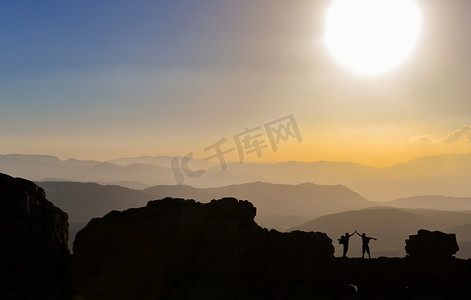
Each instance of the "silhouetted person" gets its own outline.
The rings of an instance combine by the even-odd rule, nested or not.
[[[369,258],[371,258],[370,253],[369,244],[370,240],[378,240],[375,238],[371,237],[367,237],[365,233],[362,233],[361,235],[357,232],[356,232],[362,239],[362,258],[364,258],[365,252],[367,253]]]
[[[358,234],[356,230],[351,234],[350,235],[347,231],[344,236],[343,234],[339,240],[339,243],[343,245],[343,257],[346,257],[346,255],[348,251],[349,242],[349,238],[355,233],[357,233]]]

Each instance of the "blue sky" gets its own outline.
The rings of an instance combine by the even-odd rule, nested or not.
[[[397,161],[425,154],[468,150],[469,144],[463,144],[460,149],[418,145],[403,145],[403,140],[409,136],[432,135],[438,138],[469,123],[471,108],[469,80],[471,76],[470,54],[471,2],[463,0],[446,1],[418,0],[424,15],[424,32],[410,61],[393,72],[377,78],[359,78],[336,65],[322,43],[323,23],[329,0],[285,0],[117,1],[5,1],[0,1],[0,135],[1,153],[36,153],[78,158],[103,159],[121,156],[185,154],[190,151],[203,148],[224,136],[232,136],[247,127],[258,126],[294,112],[306,139],[278,156],[265,156],[264,160],[348,160],[374,164],[382,160],[378,153],[385,149],[405,149]],[[331,150],[353,146],[364,149],[360,155]],[[378,147],[371,147],[371,140],[378,140]]]
[[[174,66],[181,63],[182,58],[189,55],[196,38],[205,40],[206,36],[200,34],[206,17],[208,1],[117,1],[2,1],[0,5],[1,15],[1,33],[3,37],[1,62],[2,68],[1,73],[3,78],[30,76],[74,68],[83,69],[98,69],[113,66],[150,66],[157,67]],[[213,6],[218,6],[217,1],[211,1]]]
[[[175,94],[168,100],[157,100],[159,109],[175,105],[191,105],[193,101],[180,94],[182,88],[175,85],[190,86],[209,81],[197,73],[233,70],[249,66],[257,68],[270,67],[275,60],[263,52],[269,50],[273,32],[270,23],[264,24],[257,19],[266,2],[241,1],[236,4],[232,1],[205,0],[201,1],[41,1],[6,1],[1,4],[1,34],[6,38],[2,44],[0,60],[0,87],[3,95],[1,99],[5,112],[20,113],[27,117],[28,111],[33,117],[40,113],[47,117],[62,113],[71,114],[90,113],[90,110],[116,110],[132,111],[136,103],[147,105],[144,95],[159,93],[162,99],[167,97],[166,93]],[[168,79],[152,80],[153,75],[161,79],[163,73]],[[188,82],[188,77],[196,78],[196,83]],[[263,50],[257,43],[267,43]],[[208,102],[223,101],[214,99]],[[12,118],[11,114],[2,117]],[[215,86],[218,80],[213,80]]]

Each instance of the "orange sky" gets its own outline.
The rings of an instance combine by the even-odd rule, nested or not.
[[[196,10],[191,3],[181,6],[139,3],[130,8],[123,2],[111,11],[104,5],[88,16],[91,24],[67,24],[75,18],[53,18],[59,8],[46,7],[37,12],[45,24],[26,23],[20,28],[14,24],[22,21],[19,7],[12,7],[12,15],[17,8],[18,19],[4,20],[3,28],[8,31],[18,27],[16,38],[5,41],[9,46],[0,51],[4,66],[0,88],[0,153],[46,154],[69,158],[108,160],[113,158],[146,155],[184,155],[190,151],[204,159],[203,149],[223,137],[230,138],[247,128],[253,128],[291,114],[295,117],[303,138],[302,142],[291,141],[281,144],[277,153],[267,148],[261,157],[247,156],[248,161],[326,160],[355,162],[375,166],[385,166],[427,155],[471,152],[466,124],[470,124],[471,69],[470,65],[471,39],[469,35],[471,1],[417,0],[423,15],[423,31],[413,53],[406,62],[391,72],[374,77],[359,76],[338,65],[323,43],[325,14],[330,1],[267,1],[227,1],[205,0]],[[87,26],[102,19],[115,26],[91,30]],[[70,28],[67,43],[58,28]],[[45,41],[35,40],[36,32],[48,33]],[[74,43],[93,45],[85,50]],[[456,138],[445,141],[446,136],[454,132]]]

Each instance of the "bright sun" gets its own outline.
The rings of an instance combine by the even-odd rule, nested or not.
[[[333,0],[327,14],[325,42],[336,60],[345,67],[357,73],[365,75],[374,75],[386,72],[394,68],[406,60],[413,50],[421,30],[421,14],[418,6],[414,0]]]

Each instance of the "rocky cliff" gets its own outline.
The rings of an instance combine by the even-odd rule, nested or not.
[[[300,299],[468,299],[471,295],[469,284],[471,277],[471,262],[455,259],[449,254],[436,257],[416,255],[405,258],[383,258],[370,260],[334,258],[332,240],[323,233],[298,231],[285,233],[263,229],[254,222],[255,210],[251,203],[231,198],[225,198],[204,204],[189,200],[167,198],[162,200],[150,201],[146,207],[122,212],[114,211],[102,218],[93,219],[77,236],[74,246],[73,262],[70,271],[73,276],[73,293],[89,299]],[[423,242],[418,240],[417,247]],[[444,241],[438,237],[437,242]]]
[[[455,259],[453,255],[458,250],[455,235],[421,230],[407,241],[408,258],[352,259],[334,258],[332,241],[325,233],[296,231],[285,233],[263,229],[254,222],[256,210],[251,203],[233,198],[225,198],[204,204],[189,200],[167,198],[149,202],[146,207],[111,212],[102,218],[93,219],[77,236],[71,256],[67,250],[67,215],[47,201],[43,190],[31,182],[0,174],[0,275],[0,299],[176,299],[445,299],[471,299],[471,261]]]
[[[74,243],[74,258],[73,271],[76,275],[74,288],[88,299],[112,299],[116,297],[123,299],[132,299],[136,294],[141,299],[172,298],[187,295],[199,295],[200,291],[211,291],[221,296],[238,286],[241,280],[249,285],[264,281],[278,281],[286,283],[303,277],[310,278],[313,269],[333,259],[334,250],[331,239],[324,233],[306,232],[281,233],[273,230],[269,231],[258,226],[254,221],[256,210],[250,202],[238,200],[234,198],[225,198],[204,204],[189,200],[167,198],[162,200],[149,202],[145,208],[133,209],[122,212],[113,211],[100,219],[94,219],[78,234]]]
[[[0,299],[64,299],[64,280],[66,272],[66,264],[69,255],[67,245],[68,227],[67,214],[62,211],[46,199],[44,190],[32,182],[19,178],[13,178],[4,174],[0,174],[0,260],[1,264],[0,273]]]

